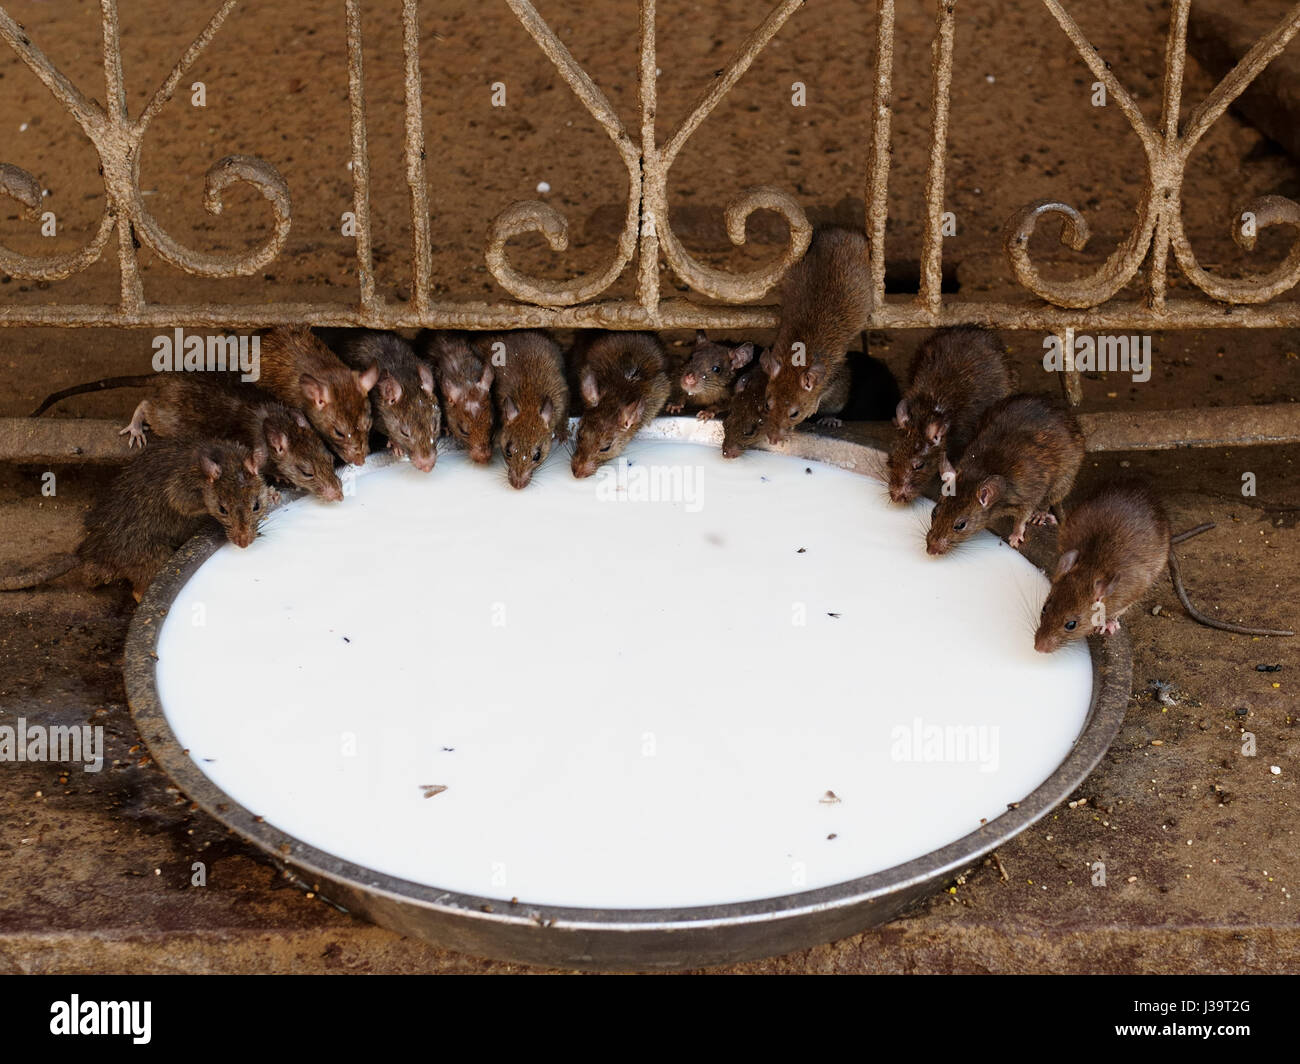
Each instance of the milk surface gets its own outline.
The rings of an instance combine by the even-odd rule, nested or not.
[[[715,446],[643,437],[594,479],[575,481],[560,446],[523,492],[508,487],[499,457],[485,469],[448,449],[431,474],[371,459],[340,505],[301,499],[275,512],[251,549],[222,546],[179,593],[159,637],[158,690],[171,727],[200,769],[238,802],[302,841],[368,868],[443,889],[526,903],[608,908],[678,907],[758,899],[836,884],[918,857],[973,831],[1036,788],[1064,758],[1083,726],[1093,677],[1082,643],[1046,657],[1033,651],[1033,630],[1048,582],[1027,560],[988,533],[939,560],[923,550],[931,503],[893,507],[879,482],[812,461],[755,451],[726,462]]]

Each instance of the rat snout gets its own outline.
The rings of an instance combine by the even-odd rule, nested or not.
[[[470,459],[477,464],[486,464],[491,461],[492,451],[491,444],[483,444],[481,445],[471,445],[469,452]]]
[[[1051,653],[1058,649],[1059,643],[1054,639],[1053,635],[1041,630],[1035,634],[1035,650],[1040,653]]]
[[[582,479],[592,476],[596,472],[597,464],[594,459],[580,459],[576,454],[571,463],[572,472],[575,478]]]
[[[688,393],[697,387],[699,383],[698,376],[693,372],[688,372],[682,375],[681,382],[682,386]]]
[[[337,484],[331,484],[324,487],[321,491],[321,497],[325,500],[331,502],[341,502],[344,497],[341,486]]]
[[[508,479],[511,486],[519,491],[529,485],[532,474],[531,469],[520,471],[511,468],[508,472]]]
[[[411,462],[419,472],[428,473],[432,471],[436,463],[436,452],[432,451],[424,454],[411,453]]]
[[[949,548],[948,540],[944,538],[935,538],[927,537],[927,542],[926,549],[928,554],[932,556],[940,556],[947,552]]]
[[[898,484],[891,484],[889,488],[889,497],[892,502],[898,504],[902,504],[911,502],[915,496],[915,491],[911,486],[905,482]]]
[[[724,445],[722,449],[722,454],[725,459],[733,459],[738,458],[744,449],[735,443]]]
[[[232,527],[228,532],[228,539],[238,547],[245,548],[251,546],[257,535],[256,528],[246,527]]]

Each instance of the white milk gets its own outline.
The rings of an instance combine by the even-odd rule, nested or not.
[[[1054,771],[1081,730],[1092,690],[1089,658],[1082,643],[1047,657],[1033,651],[1032,630],[1048,584],[1017,552],[985,533],[942,560],[923,551],[929,505],[891,507],[879,482],[811,461],[754,451],[729,463],[714,446],[641,438],[628,449],[625,481],[572,478],[561,446],[525,491],[510,489],[498,460],[485,469],[448,450],[428,476],[404,463],[366,468],[342,504],[297,501],[276,513],[251,549],[221,548],[179,594],[159,638],[158,688],[173,730],[204,773],[244,806],[300,840],[366,867],[440,888],[527,903],[596,907],[674,907],[755,899],[835,884],[926,854],[994,819]],[[654,501],[650,467],[676,469],[670,501]]]

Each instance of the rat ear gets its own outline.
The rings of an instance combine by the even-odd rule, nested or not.
[[[896,408],[894,421],[897,427],[901,428],[905,428],[909,421],[909,417],[907,405],[907,400],[904,398],[899,401]]]
[[[378,381],[380,373],[378,365],[372,365],[360,375],[353,371],[353,375],[358,387],[362,394],[368,394]]]
[[[491,362],[487,360],[484,364],[483,370],[477,383],[477,387],[482,390],[487,390],[493,382],[494,378],[494,371]]]
[[[1076,549],[1072,549],[1065,552],[1060,556],[1053,579],[1059,579],[1074,568],[1079,558],[1079,551]]]
[[[222,471],[220,466],[210,453],[204,451],[199,458],[199,465],[202,472],[208,481],[215,482],[221,475]]]
[[[630,429],[636,425],[644,411],[644,400],[638,400],[636,402],[625,404],[621,411],[621,425],[624,430]]]
[[[940,478],[946,481],[950,479],[955,481],[957,473],[946,452],[940,454],[939,465]]]
[[[706,331],[702,329],[697,329],[695,333],[695,346],[698,347],[706,345],[709,342],[707,336]]]
[[[1118,576],[1103,576],[1097,578],[1094,582],[1093,590],[1094,592],[1094,601],[1099,602],[1112,592],[1118,581]]]
[[[378,380],[377,384],[380,396],[383,402],[391,405],[399,401],[402,395],[402,388],[400,382],[387,371],[383,371]]]
[[[755,352],[754,343],[746,342],[732,349],[730,353],[730,361],[732,370],[737,371],[752,362]]]
[[[309,374],[303,373],[299,381],[300,387],[305,397],[319,409],[324,407],[330,402],[330,395],[328,385]]]
[[[447,400],[453,403],[459,402],[465,390],[457,383],[450,380],[444,381],[443,390]]]
[[[947,427],[941,422],[936,420],[929,422],[926,428],[926,438],[932,444],[936,445],[940,443],[944,436]]]
[[[519,410],[514,400],[510,397],[506,397],[503,403],[503,411],[504,419],[507,423],[512,422],[519,416]]]
[[[281,456],[288,450],[289,444],[288,436],[281,430],[268,427],[265,432],[265,436],[267,443],[271,449],[277,456]]]
[[[295,409],[291,412],[295,421],[302,429],[310,429],[310,424],[306,417],[300,410]]]
[[[781,366],[781,360],[775,356],[773,348],[768,348],[762,352],[759,361],[761,367],[767,374],[770,378],[775,378],[779,373]]]
[[[581,394],[588,405],[593,407],[599,404],[600,394],[594,371],[588,367],[583,370],[580,380],[580,386]]]
[[[826,363],[818,361],[809,366],[803,373],[801,377],[801,387],[806,391],[813,391],[824,381],[827,375]]]
[[[976,499],[982,508],[987,509],[1002,496],[1004,488],[1004,482],[1002,477],[997,475],[984,478],[976,492]]]
[[[251,475],[259,475],[266,461],[267,453],[264,448],[258,447],[252,451],[244,461],[244,466]]]
[[[549,423],[554,415],[554,405],[551,398],[547,397],[544,401],[539,411],[542,418],[545,422]]]
[[[426,363],[419,363],[418,368],[418,372],[421,384],[421,389],[427,394],[432,395],[434,391],[434,377],[431,369]]]

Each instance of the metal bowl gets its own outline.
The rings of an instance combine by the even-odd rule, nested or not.
[[[208,814],[259,849],[297,881],[342,908],[392,930],[471,955],[553,967],[604,970],[666,970],[716,965],[781,954],[841,938],[887,921],[973,865],[1067,799],[1103,757],[1122,723],[1131,686],[1131,654],[1125,633],[1088,639],[1093,667],[1093,693],[1085,724],[1069,755],[1042,784],[999,817],[938,850],[881,872],[828,887],[740,903],[671,909],[591,909],[560,907],[452,892],[386,875],[309,846],[258,818],[215,785],[179,745],[160,705],[155,679],[157,637],[173,599],[200,565],[225,541],[219,533],[199,535],[182,547],[154,580],[134,616],[127,638],[124,670],[127,695],[134,720],[153,757],[176,785]],[[801,433],[777,450],[869,475],[879,470],[884,454],[871,446],[830,435]],[[651,432],[658,437],[715,443],[719,429],[684,419],[660,419]],[[1037,542],[1024,551],[1041,569],[1051,562],[1050,551]]]

